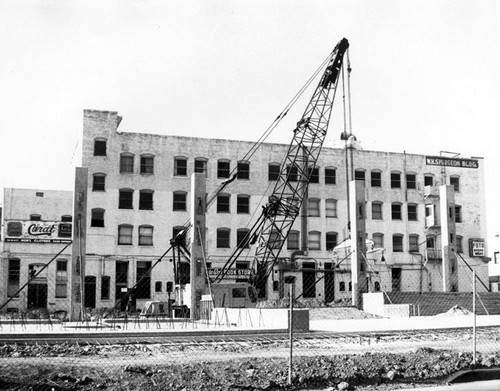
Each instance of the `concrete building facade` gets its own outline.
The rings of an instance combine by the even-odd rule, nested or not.
[[[365,182],[366,234],[378,251],[370,252],[367,272],[368,290],[437,291],[471,291],[470,268],[475,269],[479,277],[487,282],[487,266],[480,252],[472,253],[472,246],[484,245],[485,221],[483,159],[468,159],[339,148],[324,148],[309,186],[307,229],[308,256],[296,260],[293,271],[284,272],[278,265],[271,273],[267,298],[279,298],[280,279],[290,272],[297,277],[297,288],[303,297],[328,302],[350,298],[350,259],[343,260],[334,248],[348,238],[348,176]],[[116,112],[85,110],[84,115],[82,166],[88,169],[87,275],[95,273],[97,293],[103,277],[109,278],[110,300],[119,297],[121,287],[131,288],[147,267],[156,261],[170,246],[170,240],[189,219],[190,176],[194,172],[205,173],[208,198],[235,169],[238,177],[219,194],[206,216],[206,262],[209,270],[221,267],[248,230],[270,193],[280,164],[286,152],[287,144],[263,144],[249,161],[241,160],[254,144],[249,142],[134,133],[120,133],[118,129],[121,119]],[[177,265],[171,252],[156,267],[141,288],[147,290],[137,298],[143,300],[165,297],[167,282],[175,282],[175,268],[186,269],[186,264]],[[231,273],[225,278],[230,281],[245,281],[245,270],[252,268],[253,252],[250,245],[238,259],[234,267],[241,271]],[[300,249],[301,222],[296,220],[281,255],[286,264],[294,251]],[[443,252],[450,254],[451,260],[443,270]],[[443,277],[449,270],[448,286],[444,288]],[[96,294],[97,305],[106,305]],[[440,236],[446,225],[446,241]]]
[[[225,279],[228,283],[246,281],[253,266],[255,249],[245,240],[245,236],[266,203],[274,185],[288,144],[262,144],[249,161],[244,159],[247,152],[254,146],[252,142],[119,132],[121,117],[114,111],[85,110],[83,120],[82,167],[87,174],[85,241],[84,306],[88,308],[140,308],[149,300],[167,300],[175,284],[189,282],[189,263],[169,248],[173,237],[189,222],[191,214],[190,192],[193,173],[205,173],[207,200],[225,182],[236,176],[214,200],[207,212],[204,251],[207,273],[211,275],[221,268],[238,245],[244,249]],[[471,269],[488,284],[488,269],[485,256],[486,219],[483,160],[479,158],[446,157],[362,150],[352,142],[336,147],[324,147],[312,175],[308,191],[306,223],[299,217],[290,231],[279,262],[271,272],[265,296],[270,300],[284,297],[283,282],[289,276],[296,277],[296,290],[301,298],[322,302],[349,301],[352,295],[351,262],[349,255],[349,181],[364,181],[367,247],[364,291],[471,291]],[[5,196],[2,263],[1,300],[6,300],[12,292],[15,270],[9,266],[10,259],[21,259],[19,286],[23,283],[22,277],[34,258],[48,261],[61,247],[61,243],[39,244],[7,241],[9,221],[29,221],[37,201],[14,190]],[[55,223],[72,214],[72,193],[54,192],[54,197],[62,198],[38,214]],[[48,275],[55,275],[47,292],[54,291],[54,300],[47,298],[48,306],[60,299],[55,297],[58,269],[55,263],[47,269]],[[307,255],[292,256],[306,243]],[[65,260],[71,257],[70,249],[64,253]]]

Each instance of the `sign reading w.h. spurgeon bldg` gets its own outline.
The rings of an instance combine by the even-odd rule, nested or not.
[[[478,160],[473,159],[453,158],[437,156],[426,156],[426,165],[443,166],[463,168],[479,168]]]
[[[71,242],[72,232],[72,224],[66,222],[32,221],[11,221],[6,223],[6,229],[5,242],[39,243],[67,243]]]

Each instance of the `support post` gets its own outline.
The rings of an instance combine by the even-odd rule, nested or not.
[[[441,236],[442,264],[442,274],[443,278],[442,287],[442,292],[450,292],[458,290],[458,279],[457,262],[455,252],[456,232],[454,190],[453,186],[447,185],[442,185],[440,188],[440,214]]]
[[[290,300],[289,305],[289,346],[290,344],[289,351],[289,360],[288,381],[289,386],[292,384],[293,366],[293,309],[293,302],[295,294],[295,285],[293,280],[289,287],[289,296]]]
[[[362,294],[368,292],[366,272],[366,235],[365,190],[364,181],[354,180],[349,183],[350,209],[351,253],[351,269],[352,291],[352,305],[362,310]]]
[[[206,173],[193,173],[191,177],[191,220],[192,224],[190,236],[191,240],[190,252],[191,254],[190,280],[191,290],[190,315],[191,320],[195,320],[199,319],[200,311],[200,300],[206,289],[205,273],[205,266],[203,258],[203,248],[205,241],[205,223],[206,201]]]

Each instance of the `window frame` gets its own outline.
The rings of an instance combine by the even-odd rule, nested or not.
[[[100,173],[94,173],[93,176],[92,187],[92,191],[97,192],[105,192],[106,190],[106,174],[102,173],[98,172]],[[102,181],[99,180],[102,179]]]
[[[392,237],[392,251],[393,253],[398,252],[404,252],[404,235],[402,234],[393,234]],[[396,239],[400,239],[400,243],[396,243]]]
[[[383,202],[379,201],[372,201],[371,206],[371,216],[372,220],[383,220]],[[380,206],[380,210],[376,209]],[[374,208],[374,206],[377,206],[377,208]],[[380,217],[377,216],[380,215]]]
[[[217,195],[216,208],[217,213],[231,213],[231,195],[226,193],[221,193]]]
[[[186,212],[187,210],[187,192],[183,191],[174,191],[173,194],[172,211],[181,212]],[[182,199],[178,198],[182,196]]]
[[[321,251],[321,232],[317,230],[312,230],[308,232],[308,244],[309,250],[316,251]]]
[[[334,249],[338,244],[338,233],[334,231],[329,231],[325,233],[325,247],[326,251],[333,251]]]
[[[414,203],[408,203],[407,206],[407,220],[410,221],[418,221],[418,204]],[[414,208],[414,210],[410,210],[410,208]]]
[[[97,207],[99,208],[92,208],[91,211],[91,222],[90,227],[102,228],[105,227],[105,217],[104,219],[105,213],[105,209],[103,208]]]
[[[391,204],[391,220],[403,221],[402,210],[402,203],[398,202],[394,202],[392,203]],[[398,209],[398,210],[396,209],[397,207]],[[399,214],[399,218],[398,216]]]
[[[281,164],[279,163],[274,163],[274,162],[268,164],[268,181],[276,181],[279,179],[281,172]]]
[[[321,217],[320,208],[321,204],[321,200],[318,198],[309,198],[307,204],[307,216],[310,217]]]
[[[366,182],[366,170],[364,169],[355,169],[354,172],[354,178],[355,180],[359,180],[365,182]]]
[[[236,243],[238,248],[250,248],[250,238],[249,233],[250,235],[250,230],[246,228],[240,228],[236,230],[237,234],[237,243]]]
[[[135,163],[134,161],[135,155],[129,152],[122,152],[120,155],[120,161],[119,170],[120,174],[133,174],[134,172],[134,167]]]
[[[250,180],[250,162],[248,161],[238,161],[237,164],[237,179],[240,180]]]
[[[336,181],[337,177],[336,172],[336,168],[331,166],[327,167],[325,167],[324,172],[324,181],[325,185],[336,185]]]
[[[455,204],[454,206],[455,218],[455,223],[461,223],[463,222],[462,211],[462,206],[460,205]]]
[[[380,232],[376,232],[372,234],[372,239],[374,243],[374,248],[384,248],[384,234]],[[378,245],[381,247],[376,247],[376,245]],[[380,241],[379,239],[380,237]]]
[[[198,157],[194,159],[194,172],[197,173],[204,173],[206,178],[207,176],[208,178],[208,159],[203,157]],[[201,163],[201,168],[200,166]]]
[[[417,234],[409,234],[408,239],[408,244],[409,252],[412,253],[418,253],[419,251],[419,235]]]
[[[401,189],[401,172],[397,171],[391,171],[390,176],[390,188],[393,189]],[[397,174],[397,178],[396,176]]]
[[[107,139],[100,137],[98,137],[94,139],[94,145],[93,156],[107,156]],[[96,153],[99,152],[97,151],[102,152],[102,143],[104,144],[103,153]],[[100,143],[100,145],[98,148],[98,143]]]
[[[221,227],[216,229],[216,248],[227,248],[225,249],[231,248],[230,243],[231,229],[226,227]]]
[[[134,205],[133,206],[134,196],[134,190],[129,188],[122,188],[120,189],[119,190],[119,198],[118,209],[121,209],[132,210]]]
[[[325,200],[325,217],[328,218],[338,218],[338,200],[336,199],[330,198]]]
[[[144,155],[140,155],[140,174],[143,175],[153,175],[154,173],[154,155],[150,154],[142,154]]]
[[[130,246],[133,245],[133,225],[129,224],[119,224],[118,227],[118,239],[117,244],[120,245]],[[130,233],[126,235],[125,234],[125,233],[121,231],[126,230]],[[123,239],[127,239],[130,238],[130,243],[129,241]]]
[[[460,192],[460,176],[458,175],[452,175],[449,177],[450,185],[454,187],[454,192]],[[452,183],[455,181],[456,179],[456,183]]]
[[[287,241],[287,250],[299,250],[300,248],[300,231],[296,230],[290,230],[288,234]]]
[[[382,171],[378,170],[372,170],[370,173],[370,186],[373,188],[381,188],[382,186]]]
[[[250,212],[250,201],[251,197],[250,195],[242,194],[238,194],[237,197],[237,214],[249,214]]]
[[[416,190],[417,188],[417,175],[414,173],[410,172],[405,174],[406,185],[406,189],[412,190]],[[414,178],[409,178],[411,176]]]
[[[154,236],[154,226],[145,224],[143,225],[138,226],[138,245],[141,246],[153,246],[154,244],[153,238]]]
[[[219,159],[217,162],[217,178],[221,179],[230,177],[231,170],[230,169],[230,160],[226,159]],[[227,163],[227,167],[222,167],[226,165]]]
[[[320,172],[319,174],[320,168],[317,166],[313,166],[315,167],[310,166],[309,168],[308,166],[309,184],[319,184],[320,182]]]
[[[154,210],[154,191],[150,189],[143,189],[139,190],[139,210]],[[149,197],[151,199],[146,199]]]
[[[184,156],[175,156],[174,159],[174,168],[173,172],[174,176],[179,177],[187,177],[188,173],[188,158]]]

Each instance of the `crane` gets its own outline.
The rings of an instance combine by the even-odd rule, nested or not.
[[[327,131],[331,115],[339,78],[342,69],[344,56],[349,46],[348,40],[344,38],[336,46],[329,57],[326,68],[313,95],[296,127],[293,131],[293,137],[288,149],[274,188],[258,219],[247,235],[247,239],[256,245],[254,264],[254,273],[251,280],[259,292],[259,297],[265,297],[267,282],[269,276],[278,259],[279,254],[286,240],[290,230],[299,213],[315,166],[321,151]],[[236,261],[243,249],[237,248],[211,282],[216,283],[221,281]]]

